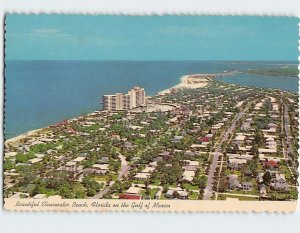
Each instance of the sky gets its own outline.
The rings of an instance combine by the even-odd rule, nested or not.
[[[298,27],[299,19],[294,17],[225,16],[134,16],[84,15],[43,15],[6,14],[5,53],[5,60],[267,60],[296,61],[298,57]]]

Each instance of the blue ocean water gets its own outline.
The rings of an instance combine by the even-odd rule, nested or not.
[[[101,108],[101,99],[103,94],[111,94],[117,92],[125,92],[133,86],[141,86],[145,88],[147,95],[152,95],[164,89],[168,88],[177,84],[182,75],[200,73],[209,73],[222,72],[225,70],[242,70],[273,66],[282,66],[292,62],[224,62],[216,61],[212,62],[208,61],[6,61],[6,66],[5,75],[6,81],[5,85],[6,89],[5,116],[5,138],[7,139],[33,129],[47,126],[61,120],[85,114]],[[226,77],[221,80],[244,85],[276,88],[296,92],[298,91],[298,78],[284,77],[254,76],[256,75],[239,75],[241,76]]]

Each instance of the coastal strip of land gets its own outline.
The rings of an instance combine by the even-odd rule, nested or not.
[[[206,86],[216,78],[218,77],[229,76],[237,74],[237,71],[231,71],[229,72],[217,73],[199,74],[185,75],[180,78],[180,83],[172,87],[159,92],[157,93],[161,95],[170,93],[172,90],[183,89],[191,89],[202,88]]]
[[[202,88],[206,86],[211,82],[217,77],[227,76],[234,75],[238,72],[236,71],[232,71],[228,72],[218,73],[203,74],[199,74],[185,75],[180,78],[180,83],[174,86],[159,92],[157,93],[160,95],[168,94],[169,93],[173,90],[184,89],[189,89]],[[5,145],[9,144],[13,144],[17,142],[27,139],[25,138],[34,137],[42,133],[46,130],[47,130],[47,127],[43,127],[45,128],[40,128],[32,130],[29,131],[12,138],[5,140]],[[74,119],[69,119],[72,120],[78,120],[78,118],[72,118]]]
[[[119,93],[109,96],[108,101],[104,101],[108,108],[71,119],[62,121],[45,128],[28,132],[6,142],[4,150],[4,197],[11,199],[27,198],[32,199],[73,199],[172,200],[198,200],[283,201],[294,201],[298,199],[297,164],[298,133],[299,129],[298,98],[297,94],[276,89],[268,89],[248,87],[222,82],[219,77],[235,74],[229,72],[225,74],[199,74],[182,76],[180,83],[165,93],[146,97],[144,88],[134,87],[126,94]],[[129,105],[117,107],[116,102],[131,100]]]

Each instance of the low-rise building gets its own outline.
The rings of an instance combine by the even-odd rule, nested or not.
[[[285,175],[281,173],[276,173],[275,178],[271,180],[271,185],[275,190],[279,190],[288,191],[289,189],[288,183],[287,182],[285,178]]]
[[[241,189],[244,191],[251,191],[253,187],[253,184],[250,182],[242,182],[241,185]]]

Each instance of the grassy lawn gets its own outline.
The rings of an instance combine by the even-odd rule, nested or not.
[[[298,190],[296,188],[290,187],[288,192],[283,192],[275,191],[273,190],[268,193],[268,196],[270,196],[274,195],[276,198],[281,199],[297,199],[298,195]]]
[[[290,171],[287,166],[283,165],[280,166],[280,171],[284,173],[285,174],[285,178],[288,180],[290,180],[292,177],[292,175]]]
[[[235,174],[236,175],[241,176],[241,172],[238,170],[225,169],[224,172],[225,175]]]
[[[283,155],[283,153],[277,153],[273,155],[272,156],[280,158],[281,158],[285,157]],[[281,151],[280,149],[279,151]]]
[[[199,199],[198,198],[198,193],[196,192],[194,192],[188,196],[188,199],[195,200]]]
[[[149,195],[152,200],[153,198],[154,200],[154,197],[158,190],[158,188],[152,188],[154,189],[150,189],[150,194]],[[146,190],[144,189],[141,190],[141,194],[143,197],[147,197],[148,195],[146,195]]]
[[[177,186],[177,184],[172,184],[168,186],[171,188],[176,188]]]
[[[224,172],[225,175],[227,176],[231,174],[231,170],[229,169],[225,169]]]
[[[259,191],[257,189],[253,189],[250,191],[237,190],[233,190],[229,193],[235,194],[239,194],[254,195],[259,195]]]
[[[223,195],[219,195],[218,198],[218,200],[226,200],[227,196],[229,198],[237,198],[241,201],[256,201],[260,199],[253,197],[246,197],[231,195],[221,194]]]
[[[136,184],[143,184],[146,182],[141,180],[135,179],[133,179],[132,182]]]
[[[43,194],[46,194],[47,197],[55,195],[59,194],[58,193],[57,191],[48,189],[49,190],[45,190],[47,191]]]
[[[263,164],[259,163],[257,165],[257,170],[259,171],[263,171],[264,170],[262,165]]]
[[[118,176],[119,175],[113,172],[110,173],[112,177],[112,180],[117,180]]]
[[[199,190],[198,186],[189,184],[188,182],[186,185],[185,183],[185,189],[195,190]]]
[[[156,193],[157,193],[159,189],[158,188],[155,188],[151,189],[150,194],[150,196],[153,200]]]
[[[78,182],[77,184],[77,182],[75,183],[74,184],[73,188],[72,193],[74,193],[74,194],[78,192],[85,192],[86,189],[85,188],[82,184]]]
[[[77,182],[73,184],[73,189],[75,192],[78,191],[85,190],[85,188],[81,183]]]
[[[160,198],[160,200],[167,200],[167,197],[166,199],[165,194],[162,194]]]
[[[98,176],[96,177],[95,178],[96,181],[100,181],[107,182],[105,181],[109,178],[106,176],[99,176],[101,177]]]
[[[157,185],[157,187],[160,183],[160,180],[158,179],[153,179],[155,180],[151,180],[150,184],[151,182],[151,185]]]

